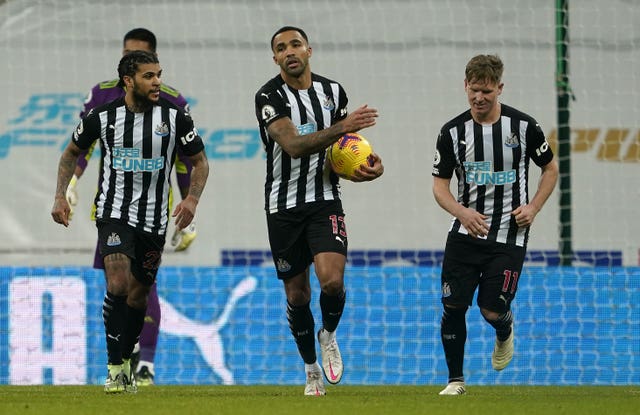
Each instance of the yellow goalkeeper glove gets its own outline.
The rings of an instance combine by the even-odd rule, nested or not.
[[[66,199],[70,206],[70,212],[69,219],[71,219],[74,210],[73,208],[77,205],[79,197],[77,193],[76,186],[78,179],[78,177],[74,174],[71,179],[66,191],[65,195]]]

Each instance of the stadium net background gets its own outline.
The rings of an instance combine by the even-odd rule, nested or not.
[[[0,368],[0,383],[100,383],[105,363],[99,307],[104,290],[101,274],[91,269],[96,233],[88,209],[95,190],[97,162],[94,158],[79,185],[80,199],[71,227],[63,230],[49,218],[58,157],[76,123],[86,92],[97,82],[115,78],[124,33],[137,26],[155,31],[165,82],[181,91],[189,101],[212,165],[212,173],[197,216],[198,238],[188,252],[174,253],[168,245],[158,286],[166,312],[157,360],[158,382],[201,383],[302,383],[298,359],[286,327],[283,297],[268,256],[263,203],[264,159],[253,108],[253,93],[277,72],[268,43],[274,30],[289,23],[306,29],[313,49],[312,70],[341,82],[347,91],[352,109],[364,103],[377,107],[382,115],[377,126],[363,132],[383,158],[387,172],[380,180],[362,185],[347,183],[342,187],[350,239],[349,310],[340,329],[350,370],[346,383],[442,383],[446,376],[439,343],[439,267],[450,218],[432,201],[431,170],[435,139],[442,124],[467,108],[463,87],[464,65],[476,53],[498,53],[505,63],[503,101],[535,116],[553,146],[557,145],[555,3],[512,0],[289,1],[229,0],[128,1],[0,0],[0,51],[6,62],[0,70],[0,86],[8,98],[0,115],[0,181],[6,197],[0,208],[0,357],[11,363]],[[639,224],[637,217],[640,150],[639,43],[637,34],[640,6],[636,2],[583,0],[569,6],[572,151],[572,191],[574,267],[558,267],[559,201],[556,192],[536,219],[516,306],[518,353],[511,370],[495,375],[487,364],[494,338],[473,308],[470,312],[467,372],[469,383],[639,384]],[[219,330],[219,350],[203,351],[192,335],[176,328],[190,321],[194,330],[219,316],[233,297],[233,310]],[[222,357],[227,371],[215,371],[208,356]],[[68,321],[68,308],[84,310]],[[533,165],[531,191],[535,190],[537,170]],[[177,367],[169,358],[181,352]],[[271,368],[274,354],[281,362]]]

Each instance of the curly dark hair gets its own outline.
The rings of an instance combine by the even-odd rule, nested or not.
[[[125,54],[121,59],[118,66],[119,84],[120,86],[124,86],[124,76],[134,77],[140,64],[150,64],[159,63],[157,55],[151,52],[143,51],[132,51],[132,52]]]

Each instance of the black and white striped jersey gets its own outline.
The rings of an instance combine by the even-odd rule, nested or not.
[[[340,200],[340,189],[338,177],[330,168],[325,166],[326,150],[296,159],[291,158],[269,135],[267,128],[274,121],[283,117],[291,118],[300,135],[309,134],[326,128],[347,116],[347,95],[339,83],[312,73],[312,87],[306,90],[297,90],[288,86],[279,74],[259,89],[255,96],[255,109],[266,154],[265,209],[271,213],[295,207],[307,203],[325,200]]]
[[[519,228],[511,214],[514,209],[528,203],[528,175],[529,161],[533,160],[536,165],[543,166],[552,161],[553,154],[538,123],[531,116],[501,103],[501,117],[495,124],[483,125],[474,122],[469,109],[444,125],[437,140],[432,176],[444,178],[452,178],[454,171],[458,181],[458,202],[489,217],[487,221],[490,229],[486,239],[501,243],[527,247],[529,228]],[[454,217],[450,231],[464,234],[468,233],[458,220]]]
[[[188,156],[197,154],[205,148],[190,116],[181,109],[163,98],[149,110],[144,113],[133,113],[126,108],[124,97],[90,111],[81,121],[72,136],[73,142],[82,149],[88,149],[96,139],[100,142],[102,159],[98,190],[95,198],[97,219],[120,221],[142,231],[163,235],[167,230],[169,203],[170,175],[178,146]]]

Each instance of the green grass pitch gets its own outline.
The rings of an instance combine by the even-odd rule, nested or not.
[[[105,395],[101,386],[0,386],[0,415],[25,414],[77,415],[104,414],[142,414],[153,415],[172,414],[258,415],[262,414],[289,415],[388,414],[392,415],[435,414],[458,415],[538,414],[547,415],[564,414],[568,415],[603,414],[623,415],[640,413],[640,386],[480,386],[468,385],[468,394],[463,396],[437,396],[442,386],[328,386],[325,397],[303,397],[303,386],[156,386],[143,388],[136,394]]]

